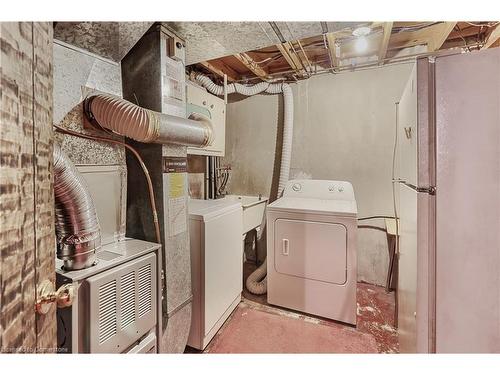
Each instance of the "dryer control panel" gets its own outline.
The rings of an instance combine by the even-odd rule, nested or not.
[[[310,198],[326,200],[346,200],[351,201],[355,200],[352,184],[346,181],[320,180],[302,179],[304,180],[290,180],[285,187],[283,194],[284,197],[291,197]]]

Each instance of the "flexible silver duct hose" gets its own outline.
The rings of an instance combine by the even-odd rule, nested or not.
[[[95,261],[95,252],[100,249],[100,229],[96,212],[91,196],[82,177],[70,160],[62,151],[59,146],[54,145],[54,181],[56,220],[57,257],[63,260],[65,269],[75,270],[90,267]],[[84,99],[84,110],[87,116],[94,125],[98,126],[141,142],[150,143],[167,143],[203,147],[210,145],[213,141],[212,125],[208,119],[202,118],[192,120],[160,113],[143,108],[118,97],[105,94],[98,94]]]
[[[252,86],[246,86],[238,83],[234,83],[227,85],[227,94],[238,93],[248,96],[256,95],[260,93],[277,94],[282,93],[284,101],[284,121],[282,147],[282,152],[277,197],[280,197],[288,181],[289,177],[293,136],[293,111],[294,107],[293,98],[293,93],[291,87],[285,83],[273,84],[265,82],[261,82]],[[249,291],[254,294],[265,294],[267,291],[267,267],[265,259],[262,265],[253,272],[246,280],[246,286]],[[219,96],[224,95],[224,87],[216,84],[209,78],[198,73],[195,80],[212,93]]]
[[[57,257],[63,260],[65,269],[72,270],[77,270],[89,267],[94,263],[96,251],[100,249],[100,227],[92,199],[84,179],[71,161],[58,145],[54,143],[54,183],[57,248]]]
[[[84,109],[88,117],[102,127],[140,142],[165,144],[166,143],[200,147],[210,146],[213,141],[213,131],[210,121],[206,119],[197,121],[152,111],[141,107],[121,98],[107,94],[98,94],[86,98],[84,102]]]

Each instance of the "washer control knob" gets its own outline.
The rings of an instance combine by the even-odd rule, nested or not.
[[[338,190],[339,192],[343,192],[344,190],[345,189],[341,186],[339,186]]]
[[[332,185],[328,187],[328,189],[330,192],[334,192],[335,191],[335,187],[336,186]]]
[[[294,183],[292,186],[292,190],[296,191],[297,192],[301,190],[301,185],[298,183]]]

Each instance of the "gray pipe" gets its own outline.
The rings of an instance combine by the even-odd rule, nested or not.
[[[54,182],[56,231],[57,245],[57,257],[64,261],[64,268],[70,270],[77,270],[89,267],[95,262],[95,252],[101,248],[100,237],[100,227],[91,195],[82,176],[71,161],[58,145],[54,143]]]

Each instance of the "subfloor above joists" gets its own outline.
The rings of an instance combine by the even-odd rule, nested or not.
[[[215,77],[222,77],[226,73],[229,81],[282,80],[290,81],[307,78],[319,71],[329,71],[336,72],[361,66],[386,64],[409,55],[413,58],[420,54],[426,54],[449,48],[459,48],[467,51],[475,49],[496,47],[500,42],[500,26],[494,22],[390,22],[368,22],[356,24],[370,27],[370,33],[364,37],[366,41],[364,50],[359,49],[358,38],[353,35],[353,26],[334,30],[329,30],[326,22],[319,22],[323,32],[317,35],[293,40],[287,40],[261,48],[238,53],[191,65],[189,69],[210,71]]]

